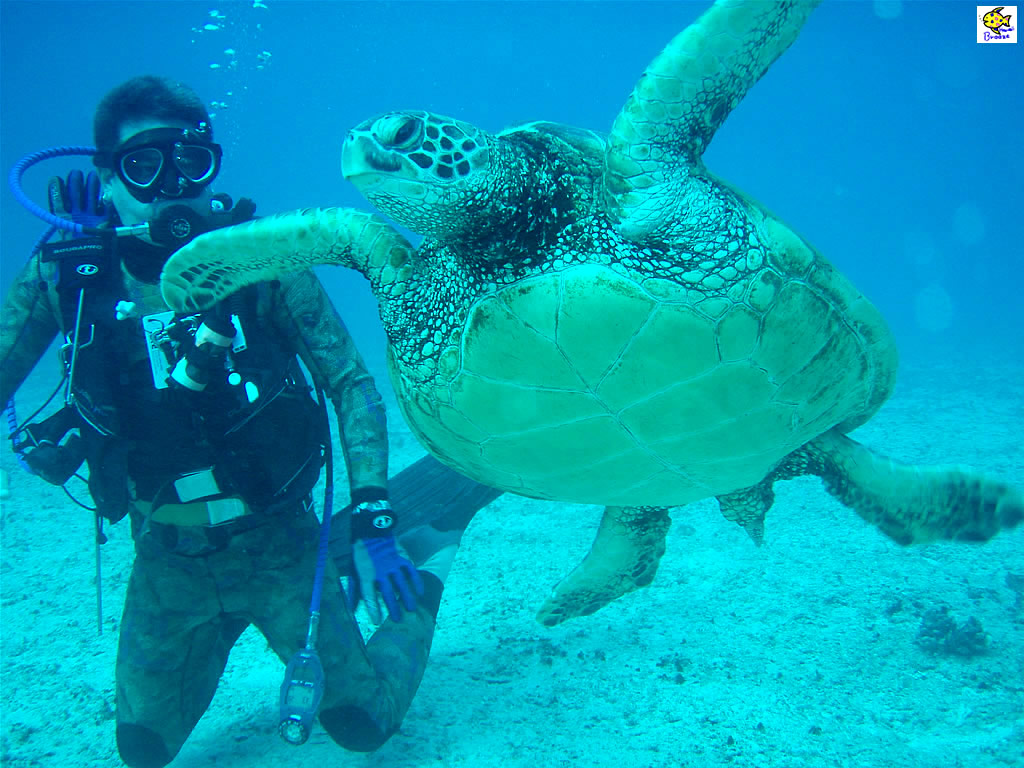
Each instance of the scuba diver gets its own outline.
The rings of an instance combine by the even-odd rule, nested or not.
[[[116,742],[122,761],[135,768],[156,768],[171,762],[210,703],[232,647],[250,623],[258,628],[287,667],[281,694],[280,734],[294,745],[306,741],[315,716],[336,743],[355,751],[374,751],[398,729],[424,673],[446,576],[469,518],[500,492],[473,483],[427,458],[390,480],[384,405],[352,339],[312,271],[242,289],[214,308],[198,315],[174,315],[162,302],[156,281],[172,251],[203,231],[252,219],[255,205],[211,192],[223,160],[205,106],[187,85],[146,75],[121,84],[101,99],[94,118],[96,171],[50,182],[50,209],[65,238],[38,248],[13,284],[0,315],[0,402],[8,402],[59,333],[62,339],[64,407],[40,423],[17,425],[11,434],[26,465],[45,480],[62,486],[85,463],[100,536],[103,522],[130,518],[136,553],[121,619],[116,668]],[[331,438],[325,399],[334,406],[349,483],[349,505],[337,516],[349,529],[331,536]],[[361,598],[378,627],[365,645],[352,612]],[[312,491],[327,463],[323,522],[313,510]],[[347,567],[349,594],[343,590],[338,565]]]

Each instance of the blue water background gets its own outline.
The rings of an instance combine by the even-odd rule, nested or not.
[[[5,171],[25,153],[54,145],[90,144],[93,107],[109,88],[138,73],[156,73],[190,82],[206,101],[226,101],[213,120],[227,156],[216,189],[257,200],[261,214],[307,206],[368,206],[339,173],[339,151],[346,129],[383,110],[419,107],[455,116],[493,130],[540,118],[606,131],[648,61],[709,4],[698,2],[274,2],[261,9],[250,2],[31,2],[4,0],[1,5],[0,162]],[[710,170],[755,197],[804,235],[882,309],[896,334],[905,360],[944,359],[969,365],[1023,357],[1021,231],[1024,125],[1021,45],[977,45],[975,5],[908,1],[897,18],[881,19],[872,3],[832,1],[815,11],[798,40],[731,114],[704,157]],[[384,341],[372,297],[359,276],[328,268],[320,272],[375,374],[382,374]],[[4,293],[43,227],[3,189],[0,282]],[[56,160],[28,172],[26,190],[42,203],[47,179],[73,164]]]

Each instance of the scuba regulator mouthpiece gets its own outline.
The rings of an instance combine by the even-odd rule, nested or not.
[[[207,217],[185,204],[172,205],[160,211],[152,220],[133,225],[122,225],[106,229],[93,227],[81,228],[83,233],[89,236],[110,238],[129,237],[148,237],[156,244],[176,250],[200,235],[208,231],[232,222],[221,223],[214,220],[224,218],[221,204],[215,202],[211,204],[211,214]]]
[[[175,249],[182,247],[200,235],[212,230],[246,221],[252,218],[256,206],[249,198],[241,198],[236,205],[229,195],[221,193],[211,196],[209,213],[204,215],[188,205],[180,204],[170,206],[164,209],[152,220],[133,227],[117,227],[115,233],[119,236],[123,234],[147,235],[154,243]]]
[[[193,209],[185,205],[174,205],[163,210],[151,221],[146,224],[149,237],[155,243],[176,248],[182,246],[209,229],[203,216]]]

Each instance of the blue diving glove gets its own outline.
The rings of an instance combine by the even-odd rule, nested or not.
[[[353,611],[361,598],[364,601],[371,619],[376,625],[384,621],[379,601],[384,602],[390,617],[396,621],[402,619],[402,605],[409,612],[416,611],[417,597],[424,595],[424,586],[420,574],[394,535],[395,516],[389,503],[383,500],[359,503],[353,510],[351,521],[353,566],[349,581],[348,602]]]
[[[57,215],[68,217],[75,223],[87,227],[98,227],[107,220],[107,212],[101,198],[101,185],[98,175],[91,170],[86,177],[80,170],[72,170],[65,179],[58,177],[51,179],[49,186],[49,202],[51,211]],[[73,233],[72,237],[86,236]]]

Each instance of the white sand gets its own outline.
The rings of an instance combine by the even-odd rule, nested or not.
[[[713,500],[675,511],[668,551],[654,584],[589,617],[547,630],[532,619],[547,590],[585,554],[601,510],[504,496],[473,522],[449,582],[429,669],[400,733],[374,756],[346,754],[318,730],[303,748],[289,747],[275,733],[277,699],[283,668],[251,629],[237,645],[214,703],[173,765],[278,768],[294,766],[460,766],[508,768],[722,766],[900,766],[919,768],[1022,766],[1024,757],[1024,529],[1005,534],[984,545],[941,544],[901,549],[826,495],[815,479],[780,483],[765,546],[757,550],[741,530],[720,518]],[[103,549],[105,633],[96,635],[92,519],[55,489],[16,468],[12,455],[5,451],[1,466],[10,473],[11,496],[3,501],[2,636],[3,766],[114,766],[113,676],[117,620],[132,557],[127,524],[116,525]],[[1024,409],[1024,368],[963,369],[903,369],[895,397],[856,437],[900,459],[920,462],[972,464],[1024,485],[1020,431]],[[960,621],[976,615],[991,637],[991,654],[969,659],[929,655],[913,644],[924,611],[945,603]],[[395,432],[395,469],[420,453],[409,436]]]

